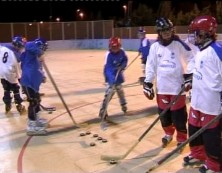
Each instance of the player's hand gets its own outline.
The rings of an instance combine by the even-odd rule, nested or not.
[[[153,84],[148,82],[144,82],[143,85],[143,92],[146,97],[150,100],[153,100],[154,96]]]

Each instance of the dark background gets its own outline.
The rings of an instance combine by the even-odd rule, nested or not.
[[[61,22],[63,21],[92,20],[106,20],[123,18],[125,14],[124,12],[123,5],[128,5],[128,0],[41,0],[0,0],[0,23],[13,22],[28,22],[51,21],[55,21],[56,18],[59,17]],[[201,8],[211,3],[215,3],[215,0],[172,0],[172,7],[176,9],[177,11],[181,10],[185,11],[189,11],[191,6],[195,3]],[[131,12],[132,11],[138,8],[139,4],[145,4],[149,7],[156,11],[158,8],[161,0],[132,0]],[[84,18],[80,19],[75,10],[79,9],[85,14]]]

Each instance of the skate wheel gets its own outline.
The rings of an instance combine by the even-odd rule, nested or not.
[[[98,134],[94,134],[93,137],[98,137]]]
[[[93,141],[92,143],[91,141],[90,146],[95,146],[96,145]]]
[[[108,162],[111,164],[117,164],[117,161],[113,159]]]
[[[97,140],[102,140],[103,138],[102,137],[98,137]]]
[[[81,132],[80,135],[81,136],[85,136],[85,133]]]
[[[107,139],[102,139],[103,144],[104,143],[108,142]]]

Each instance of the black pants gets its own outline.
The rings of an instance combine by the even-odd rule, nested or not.
[[[13,92],[15,103],[16,104],[20,104],[24,101],[23,100],[20,95],[20,87],[17,83],[13,83],[13,84],[8,81],[4,79],[1,79],[1,81],[4,91],[3,102],[7,105],[11,104],[12,101],[11,92]]]
[[[35,121],[37,118],[36,114],[40,111],[40,103],[41,101],[39,93],[35,91],[31,88],[23,86],[23,90],[27,96],[27,101],[29,102],[28,111],[28,116],[29,120]]]

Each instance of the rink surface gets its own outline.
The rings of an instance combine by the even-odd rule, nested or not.
[[[47,82],[41,86],[41,92],[46,93],[42,100],[43,106],[56,106],[57,111],[50,114],[47,112],[41,112],[41,117],[48,119],[50,123],[49,134],[46,136],[34,136],[30,137],[26,135],[26,125],[27,115],[20,116],[17,112],[14,104],[11,113],[6,115],[4,111],[4,105],[2,101],[0,103],[0,164],[0,173],[144,173],[156,163],[160,159],[173,150],[176,146],[175,138],[169,146],[163,149],[161,146],[161,139],[164,135],[159,121],[148,133],[130,152],[127,156],[116,164],[111,164],[107,161],[101,160],[101,155],[112,156],[120,156],[125,154],[137,142],[139,138],[150,125],[158,117],[157,113],[156,100],[147,100],[143,94],[142,90],[142,86],[137,83],[138,78],[141,74],[140,60],[139,58],[124,72],[126,80],[124,84],[124,89],[128,105],[128,115],[123,115],[116,94],[112,99],[108,108],[109,118],[110,122],[107,130],[103,131],[100,127],[100,120],[98,117],[99,108],[104,96],[105,88],[103,74],[104,57],[106,50],[64,50],[62,51],[48,51],[45,58],[46,63],[55,82],[75,122],[73,122],[63,104],[54,87],[48,78]],[[188,145],[181,154],[175,154],[152,172],[157,173],[198,173],[198,168],[183,168],[181,159],[189,153]],[[137,52],[133,52],[127,51],[129,59],[129,63],[137,56]],[[97,134],[109,141],[107,143],[103,143],[92,135]],[[92,132],[90,135],[80,136],[80,133],[84,133],[88,131]],[[90,146],[91,141],[95,143],[95,146]],[[1,87],[1,97],[3,96],[3,91]],[[23,102],[26,106],[28,102]]]

